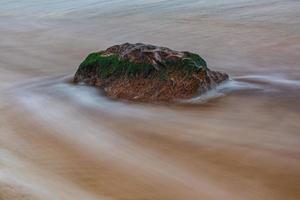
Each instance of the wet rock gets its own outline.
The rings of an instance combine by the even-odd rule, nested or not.
[[[147,102],[160,101],[174,101],[180,99],[186,99],[205,92],[213,88],[222,82],[228,79],[228,75],[224,73],[209,70],[207,64],[203,58],[196,54],[189,52],[184,52],[172,50],[168,48],[139,43],[135,44],[125,43],[126,44],[117,45],[110,47],[104,51],[92,53],[81,63],[74,77],[74,83],[82,82],[103,88],[107,95],[113,98]]]

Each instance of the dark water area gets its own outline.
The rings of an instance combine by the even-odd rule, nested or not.
[[[98,0],[73,1],[69,0],[35,1],[3,0],[0,7],[0,200],[78,199],[155,200],[218,199],[242,200],[253,199],[296,200],[300,198],[300,65],[300,2],[293,0],[280,1],[276,0],[218,0],[214,1],[202,0],[146,0],[138,1],[116,0],[112,1]],[[74,85],[69,82],[80,63],[90,52],[104,49],[112,45],[126,42],[144,42],[198,53],[208,62],[209,68],[230,73],[230,81],[203,95],[171,105],[141,104],[113,100],[104,96],[101,90],[83,85]]]

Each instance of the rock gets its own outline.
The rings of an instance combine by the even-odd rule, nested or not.
[[[224,81],[228,79],[228,75],[224,73],[208,70],[205,60],[195,53],[175,51],[165,47],[159,47],[152,45],[139,43],[135,44],[125,43],[126,44],[117,45],[110,47],[104,51],[92,53],[81,63],[74,77],[74,83],[82,82],[103,88],[107,95],[112,98],[146,102],[161,101],[173,101],[179,99],[184,99],[189,98],[207,91]]]

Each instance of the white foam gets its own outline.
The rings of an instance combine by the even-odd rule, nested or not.
[[[232,79],[231,79],[219,85],[215,88],[206,92],[205,93],[190,99],[182,101],[182,102],[195,103],[204,103],[210,100],[225,96],[228,93],[245,90],[256,90],[263,89],[260,85],[251,83],[237,81]]]
[[[240,76],[235,78],[238,80],[246,81],[248,80],[261,81],[259,82],[266,83],[276,85],[288,86],[293,87],[300,87],[300,80],[295,80],[289,79],[286,77],[282,75],[276,74],[272,74],[268,75],[254,75]]]

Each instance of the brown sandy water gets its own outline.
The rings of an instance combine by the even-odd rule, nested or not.
[[[258,1],[235,0],[215,1],[150,1],[99,1],[93,0],[72,2],[59,0],[38,2],[33,0],[24,2],[5,0],[0,10],[0,200],[103,199],[130,200],[177,200],[195,199],[296,200],[300,198],[300,56],[300,3],[291,0],[283,1],[270,0]],[[210,68],[228,72],[232,80],[209,93],[175,105],[152,105],[113,101],[107,98],[97,89],[81,85],[73,85],[68,82],[79,64],[89,52],[105,48],[116,43],[124,42],[146,42],[199,53],[208,61]]]

